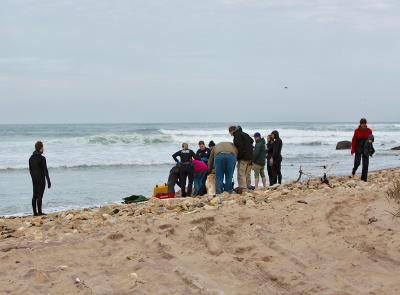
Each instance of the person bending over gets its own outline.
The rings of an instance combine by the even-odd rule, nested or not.
[[[197,160],[193,160],[194,182],[194,196],[197,196],[202,195],[202,190],[205,178],[207,174],[208,169],[207,164],[201,161]]]
[[[35,145],[35,150],[29,160],[29,169],[32,180],[33,189],[32,206],[34,216],[45,215],[42,210],[42,201],[45,189],[46,183],[46,179],[49,190],[51,187],[51,183],[46,162],[46,158],[42,155],[44,151],[44,147],[42,142],[38,141]]]
[[[190,150],[187,143],[182,143],[182,150],[179,151],[172,155],[173,159],[180,165],[180,177],[182,197],[186,197],[187,195],[191,196],[192,192],[193,183],[194,177],[193,165],[192,160],[197,158],[195,154],[192,150]],[[186,193],[186,182],[188,179],[188,188]],[[180,162],[178,159],[179,156]]]

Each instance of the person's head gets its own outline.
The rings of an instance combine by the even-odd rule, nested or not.
[[[268,135],[267,136],[267,142],[270,143],[272,142],[272,135],[270,134]]]
[[[232,137],[235,132],[236,132],[237,128],[236,126],[230,126],[229,128],[229,132]]]
[[[365,118],[361,118],[363,119],[360,119],[360,125],[358,125],[362,128],[366,128],[367,126],[367,120]]]
[[[188,150],[189,149],[189,145],[186,143],[182,143],[182,149],[184,150]]]
[[[211,140],[208,145],[208,146],[210,149],[214,148],[216,144],[215,143],[215,142]]]
[[[277,130],[274,130],[274,132],[273,130],[271,134],[272,140],[279,139],[279,132]]]
[[[254,135],[254,139],[257,141],[259,141],[261,138],[261,134],[258,132],[257,131]]]
[[[44,150],[44,147],[42,142],[41,141],[37,141],[35,144],[35,151],[40,153],[42,154]]]
[[[202,151],[206,149],[205,142],[203,141],[199,141],[198,145],[199,145],[200,150],[202,150]]]

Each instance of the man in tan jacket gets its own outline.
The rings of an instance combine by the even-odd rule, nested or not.
[[[211,152],[208,163],[208,173],[212,173],[213,170],[215,170],[216,192],[217,194],[221,194],[223,192],[227,192],[231,193],[233,189],[233,176],[236,164],[236,160],[238,151],[234,144],[230,142],[221,142],[214,147]],[[225,177],[225,183],[223,182]]]

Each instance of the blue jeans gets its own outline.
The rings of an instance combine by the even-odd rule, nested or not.
[[[199,172],[194,174],[194,194],[195,196],[200,195],[202,186],[203,186],[205,175],[206,177],[207,171],[201,171]]]
[[[225,191],[231,193],[233,189],[232,185],[233,181],[233,176],[236,164],[236,157],[231,154],[218,154],[214,160],[215,173],[216,185],[216,193],[219,194]],[[225,185],[224,182],[224,177],[225,179]]]

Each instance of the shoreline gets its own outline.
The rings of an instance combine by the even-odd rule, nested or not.
[[[330,177],[330,187],[316,179],[299,183],[288,183],[274,189],[236,195],[222,194],[209,201],[206,197],[159,200],[154,199],[138,204],[104,206],[100,208],[58,212],[40,217],[0,218],[0,293],[25,294],[133,294],[322,294],[395,294],[400,292],[399,276],[400,220],[387,213],[394,210],[393,204],[387,200],[386,192],[392,180],[400,178],[400,168],[372,172],[367,183],[347,177]]]

